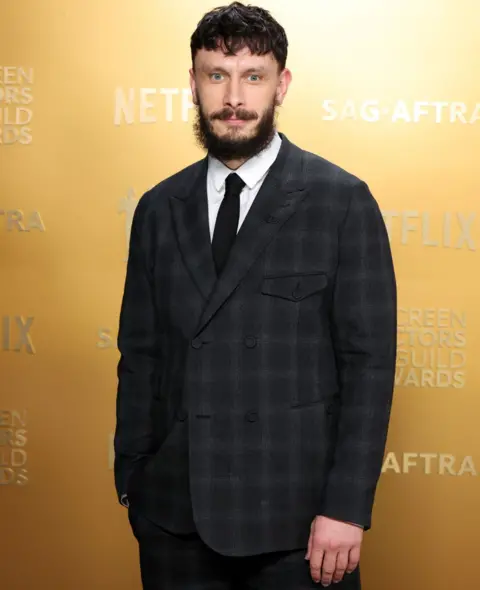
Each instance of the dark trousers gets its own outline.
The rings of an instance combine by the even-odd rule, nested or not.
[[[185,535],[175,535],[163,529],[131,508],[129,512],[130,524],[139,544],[141,577],[144,590],[304,590],[321,587],[321,584],[314,583],[310,575],[309,562],[304,559],[306,549],[278,552],[260,555],[241,557],[224,556],[210,549],[196,533]],[[360,573],[358,568],[351,574],[345,574],[344,581],[331,586],[339,590],[360,590]]]

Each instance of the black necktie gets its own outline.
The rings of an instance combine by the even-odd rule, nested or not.
[[[212,249],[213,257],[217,272],[217,275],[220,275],[227,261],[229,253],[236,237],[239,219],[240,201],[239,197],[242,189],[245,185],[244,181],[235,173],[230,173],[226,180],[226,186],[225,195],[220,206],[216,220],[212,242]]]

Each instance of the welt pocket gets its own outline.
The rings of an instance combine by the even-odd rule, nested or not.
[[[300,301],[312,295],[321,291],[326,287],[328,282],[326,273],[311,272],[313,273],[300,273],[285,275],[268,275],[263,278],[261,290],[262,294],[268,295],[285,299],[291,301]]]

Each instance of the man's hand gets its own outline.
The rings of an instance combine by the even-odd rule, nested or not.
[[[363,538],[363,529],[355,525],[335,520],[322,516],[316,516],[311,525],[307,554],[304,558],[310,560],[310,570],[312,579],[317,583],[321,581],[323,586],[329,586],[332,581],[336,583],[342,580],[345,573],[352,573],[359,564],[361,545]]]

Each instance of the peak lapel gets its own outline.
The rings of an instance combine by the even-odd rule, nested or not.
[[[216,273],[212,255],[208,216],[207,183],[207,162],[206,158],[196,164],[197,168],[193,174],[192,178],[183,185],[170,200],[174,225],[183,259],[186,266],[204,298],[208,300],[216,280]]]
[[[293,214],[306,195],[304,179],[302,151],[287,140],[282,133],[282,146],[280,151],[250,209],[245,220],[240,229],[223,272],[216,283],[197,327],[197,334],[205,327],[227,298],[231,295],[256,259],[284,224]]]

